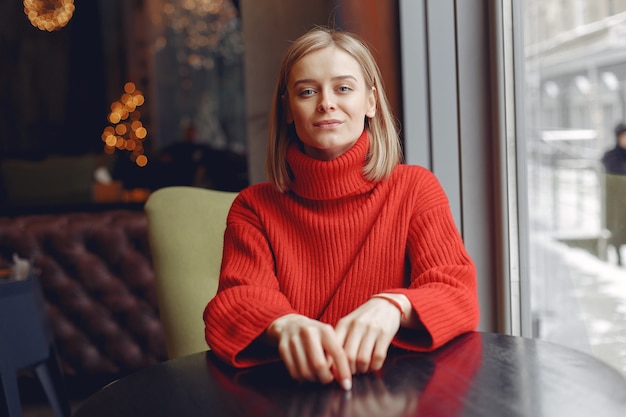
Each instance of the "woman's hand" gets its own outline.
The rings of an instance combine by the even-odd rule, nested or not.
[[[291,376],[295,379],[301,381],[316,381],[327,383],[337,380],[345,390],[351,389],[352,375],[348,361],[340,340],[332,326],[299,314],[288,314],[277,319],[271,323],[267,330],[267,336],[277,343],[279,352]]]
[[[335,329],[349,362],[350,368],[352,374],[376,371],[381,368],[386,358],[388,349],[393,339],[400,327],[402,317],[411,314],[411,305],[405,296],[398,294],[385,294],[384,298],[373,297],[338,322]],[[397,301],[395,303],[389,299]],[[402,307],[401,311],[398,306]]]

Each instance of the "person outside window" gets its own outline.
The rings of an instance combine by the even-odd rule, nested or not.
[[[621,246],[626,244],[626,124],[620,122],[614,129],[616,143],[613,148],[605,152],[601,160],[605,173],[605,212],[606,226],[611,234],[609,243],[614,246],[617,254],[617,265],[623,265],[621,253]]]

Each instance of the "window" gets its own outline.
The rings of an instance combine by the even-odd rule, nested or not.
[[[572,347],[590,353],[626,374],[626,137],[622,148],[617,149],[615,126],[626,121],[626,0],[522,0],[520,8],[514,9],[524,29],[513,32],[522,35],[522,49],[523,63],[515,65],[523,80],[523,106],[516,108],[516,120],[523,125],[519,131],[527,152],[515,156],[518,164],[525,164],[526,188],[520,191],[519,201],[527,201],[527,226],[530,316],[521,318],[531,321],[532,336]],[[614,154],[624,156],[624,161],[608,168],[601,162],[604,152],[616,148]]]
[[[615,146],[614,127],[626,118],[626,0],[510,0],[474,2],[400,1],[404,114],[403,127],[408,162],[426,166],[439,177],[450,199],[453,212],[469,251],[477,266],[481,319],[480,330],[496,331],[544,339],[590,353],[626,374],[626,267],[619,264],[613,239],[623,233],[626,242],[626,220],[617,221],[615,227],[610,227],[608,201],[626,200],[626,188],[618,192],[614,177],[606,175],[600,160],[606,150]],[[626,243],[620,250],[626,264]],[[626,214],[626,207],[612,212]]]

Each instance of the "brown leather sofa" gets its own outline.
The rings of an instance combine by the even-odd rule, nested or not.
[[[154,278],[147,236],[147,220],[143,210],[118,209],[101,212],[83,212],[52,214],[35,214],[0,217],[0,269],[10,266],[14,254],[32,261],[38,271],[44,295],[45,303],[63,370],[66,376],[121,376],[166,359],[163,330],[159,319]]]

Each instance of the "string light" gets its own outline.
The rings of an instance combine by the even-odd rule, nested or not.
[[[67,25],[69,21],[72,17],[75,9],[74,0],[23,0],[24,11],[32,25],[42,30],[50,32],[57,30]]]
[[[111,111],[108,116],[110,125],[105,128],[101,136],[104,146],[104,152],[108,154],[112,154],[117,150],[125,150],[130,152],[130,159],[134,161],[138,166],[142,167],[147,165],[148,159],[144,154],[144,148],[143,143],[147,136],[148,132],[140,120],[141,114],[137,108],[144,104],[145,99],[141,91],[137,89],[134,83],[129,82],[124,85],[124,91],[119,100],[111,103]]]

